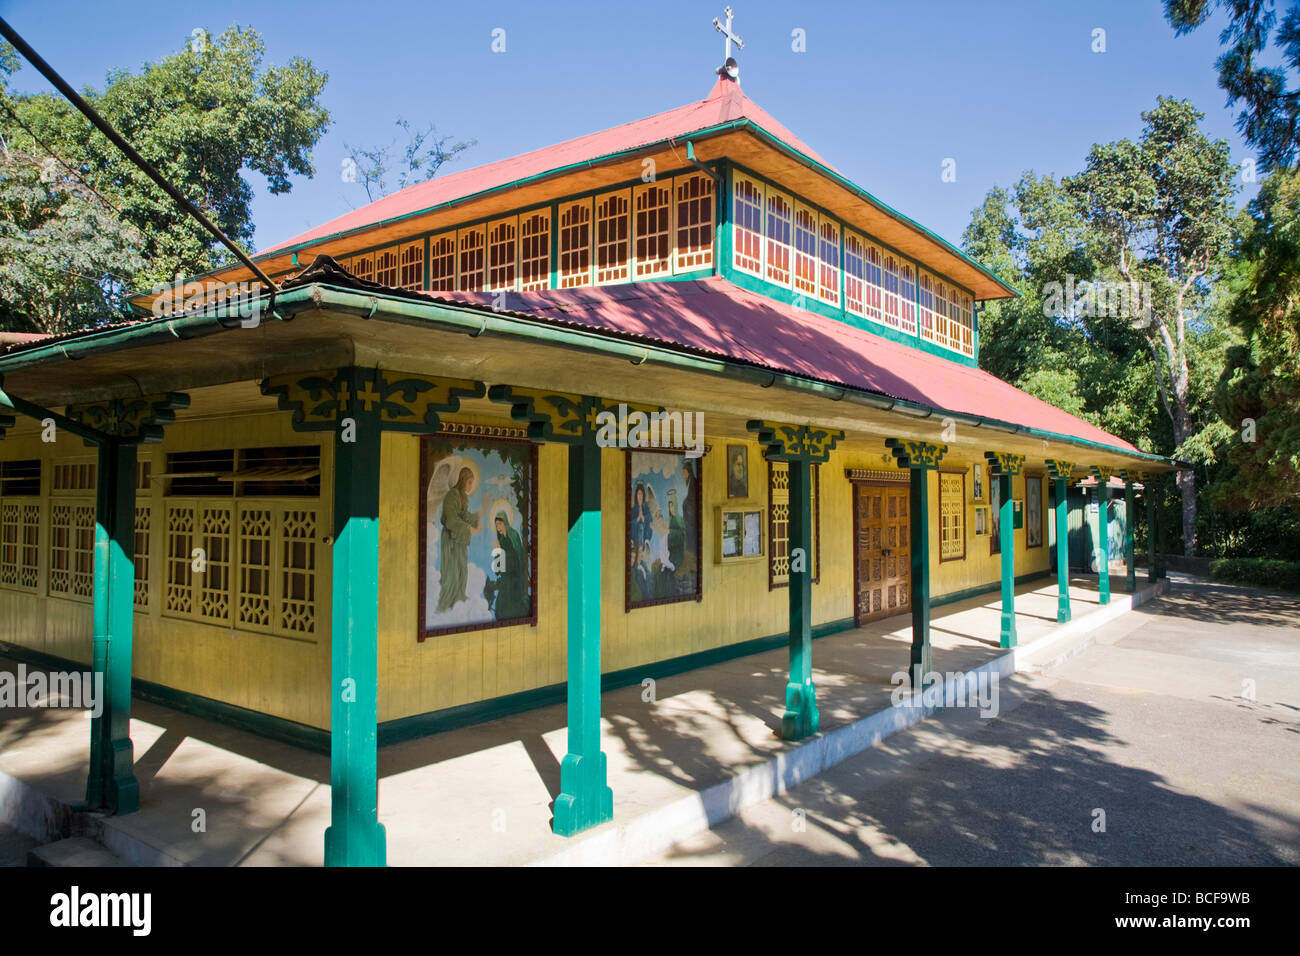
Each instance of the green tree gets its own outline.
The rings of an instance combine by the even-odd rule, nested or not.
[[[1204,24],[1214,10],[1222,8],[1228,14],[1228,24],[1221,34],[1221,44],[1226,48],[1217,61],[1220,87],[1228,93],[1228,106],[1243,102],[1236,126],[1246,140],[1260,150],[1261,165],[1267,170],[1291,165],[1300,146],[1300,89],[1289,89],[1289,74],[1300,74],[1300,3],[1290,2],[1279,24],[1274,0],[1164,0],[1166,19],[1181,36]],[[1261,63],[1272,40],[1276,39],[1278,64],[1269,66]]]
[[[1124,140],[1091,148],[1084,171],[1066,180],[1066,189],[1095,237],[1095,258],[1128,286],[1130,303],[1142,303],[1142,313],[1133,323],[1154,356],[1159,397],[1172,426],[1175,455],[1194,454],[1193,440],[1201,430],[1197,412],[1202,398],[1191,373],[1202,347],[1217,348],[1221,343],[1213,302],[1214,282],[1221,270],[1232,238],[1234,173],[1226,141],[1210,139],[1198,128],[1202,115],[1189,102],[1160,97],[1154,110],[1143,113],[1144,128],[1139,142]],[[1194,471],[1180,471],[1177,479],[1182,501],[1182,526],[1185,554],[1196,554],[1197,518],[1197,477]]]
[[[103,89],[82,91],[87,100],[230,237],[247,246],[253,235],[249,173],[261,173],[272,195],[289,192],[293,175],[313,176],[311,151],[330,121],[319,99],[327,77],[304,58],[294,57],[285,65],[264,65],[264,44],[255,30],[233,26],[216,38],[201,30],[180,50],[135,72],[111,72]],[[179,274],[192,275],[226,264],[233,258],[65,101],[53,94],[19,95],[0,89],[0,136],[43,163],[52,157],[78,198],[98,197],[99,211],[109,210],[129,231],[138,264],[101,263],[102,279],[113,289],[117,281],[137,292]],[[38,230],[58,211],[69,219],[81,208],[66,198],[59,206],[37,205],[35,218],[7,220],[10,233]],[[82,303],[74,298],[51,304],[50,311],[73,325],[95,322],[101,311],[83,309],[81,321],[75,318]],[[69,255],[79,270],[102,257],[92,251]],[[9,314],[28,308],[26,301],[6,299]],[[97,227],[87,219],[79,233],[89,238]],[[0,270],[21,268],[9,260],[0,262]],[[108,269],[127,273],[109,280]],[[23,206],[6,202],[6,214]],[[64,239],[73,242],[78,230],[69,230]],[[44,321],[39,315],[28,315],[29,324]],[[104,299],[110,311],[116,303],[111,295]]]
[[[1231,320],[1243,333],[1247,342],[1231,349],[1216,395],[1220,413],[1235,439],[1228,446],[1225,479],[1217,483],[1212,500],[1224,508],[1257,510],[1281,506],[1300,508],[1300,203],[1300,171],[1280,169],[1269,176],[1241,220],[1241,238],[1228,280],[1232,291]]]

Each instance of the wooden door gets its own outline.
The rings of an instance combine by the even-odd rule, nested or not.
[[[907,611],[910,589],[910,524],[908,516],[909,495],[907,486],[875,485],[856,483],[854,512],[856,601],[855,620],[860,623]]]

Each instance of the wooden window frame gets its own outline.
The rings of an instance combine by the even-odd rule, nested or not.
[[[841,288],[843,273],[843,256],[841,255],[842,231],[838,222],[829,217],[821,216],[818,223],[817,242],[818,255],[817,262],[818,287],[817,298],[835,308],[840,308],[842,303]],[[834,257],[832,261],[827,258],[828,253]],[[828,280],[832,283],[829,287]]]
[[[738,271],[761,278],[765,275],[765,221],[766,209],[765,184],[757,178],[737,172],[732,176],[732,266]],[[741,226],[741,187],[754,192],[752,205],[747,197],[743,202],[746,210],[750,210],[756,219],[756,230]],[[750,249],[750,237],[752,237],[752,249]]]
[[[768,461],[768,482],[767,525],[768,551],[767,562],[769,591],[789,587],[788,571],[784,576],[777,575],[772,565],[777,556],[775,545],[778,537],[775,533],[775,513],[774,476],[777,463]],[[812,584],[820,584],[820,513],[821,509],[820,476],[821,464],[815,463],[811,466],[812,486],[813,553],[812,557],[813,569]],[[779,540],[784,540],[787,559],[789,551],[788,516],[787,510],[786,532]],[[788,510],[789,500],[787,483],[786,504]]]
[[[966,468],[941,468],[936,471],[937,477],[936,507],[939,527],[939,563],[965,560],[967,553],[966,500]],[[961,490],[958,496],[958,507],[957,514],[959,519],[957,532],[961,545],[961,555],[944,556],[943,521],[944,511],[944,475],[958,475],[961,480]]]
[[[675,190],[672,180],[645,183],[634,188],[632,192],[631,221],[632,251],[632,281],[654,281],[673,275],[675,222]],[[665,227],[661,230],[656,229],[648,233],[652,241],[661,236],[664,251],[662,256],[643,257],[641,246],[646,237],[642,235],[641,221],[643,213],[647,215],[664,214]],[[662,205],[643,211],[639,207],[642,198],[657,190],[667,193]],[[645,271],[647,265],[657,266],[649,271]]]
[[[418,291],[424,289],[425,264],[424,259],[424,241],[420,240],[402,244],[399,248],[399,288],[410,291]]]
[[[714,178],[702,172],[696,172],[673,177],[673,217],[674,225],[672,249],[674,275],[714,268],[714,247],[716,240],[716,205],[717,201]],[[690,246],[683,241],[685,237],[697,231],[700,239],[707,232],[708,242]],[[707,219],[702,218],[697,222],[691,221],[691,216],[683,216],[683,208],[690,210],[702,210],[707,212]],[[683,192],[690,194],[694,183],[699,183],[699,193],[683,198]]]
[[[820,260],[818,254],[820,239],[820,229],[819,216],[816,210],[796,201],[792,230],[792,289],[796,295],[804,295],[816,299],[818,295]],[[812,251],[800,251],[800,215],[811,217]],[[805,261],[809,264],[811,276],[805,279],[801,274],[801,266]]]
[[[592,221],[593,251],[592,260],[594,285],[599,286],[629,283],[632,279],[634,246],[632,219],[633,206],[630,187],[597,194],[593,199],[593,214]],[[600,217],[600,205],[617,199],[624,203],[625,209],[621,216],[626,234],[625,240],[616,239],[602,243],[600,237],[602,222],[617,222],[614,216]],[[620,244],[624,245],[623,265],[602,270],[600,259],[602,250],[616,248]],[[602,271],[615,273],[602,278]]]
[[[519,262],[520,248],[520,230],[519,217],[515,215],[492,220],[487,225],[485,291],[491,292],[504,291],[518,291],[520,278]],[[493,261],[498,249],[503,249],[508,245],[509,257],[498,264]],[[510,239],[499,238],[494,239],[494,233],[506,228],[510,229]],[[508,273],[508,281],[503,282],[496,281],[506,277],[497,273]]]
[[[552,207],[519,213],[517,238],[518,258],[518,287],[520,291],[538,291],[550,288],[552,236]],[[531,243],[540,245],[540,255],[527,256],[525,247]],[[530,280],[526,274],[530,266],[540,263],[540,271]],[[543,225],[535,232],[528,232],[525,226],[532,226],[539,222]]]
[[[764,203],[763,220],[764,243],[763,248],[764,270],[763,278],[770,283],[786,288],[791,288],[794,274],[793,245],[795,204],[793,196],[774,187],[769,186],[766,191]],[[773,221],[783,224],[785,234],[784,238],[775,238],[772,233]],[[774,200],[786,206],[784,219],[772,209],[772,204]],[[773,253],[780,253],[783,264],[777,266],[778,273],[774,274]]]
[[[559,260],[557,264],[557,282],[559,288],[575,288],[592,285],[594,281],[594,224],[595,206],[593,196],[585,199],[559,204],[557,219],[559,226]],[[584,246],[565,246],[568,236],[581,233],[584,223],[565,225],[565,214],[574,209],[585,209],[587,240]],[[585,252],[586,266],[581,270],[565,270],[566,257],[580,259]]]
[[[429,240],[429,291],[454,292],[458,287],[457,274],[458,254],[456,230],[431,236]],[[446,263],[450,258],[450,274],[436,274],[434,263]]]
[[[485,222],[478,225],[457,230],[457,291],[485,291],[487,281],[487,227]],[[466,278],[475,272],[479,275],[477,285],[469,285]],[[467,263],[472,266],[477,255],[478,269],[467,268]],[[475,236],[478,241],[476,245],[471,241]]]

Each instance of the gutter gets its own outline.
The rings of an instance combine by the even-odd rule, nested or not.
[[[764,388],[775,386],[830,401],[844,401],[882,411],[892,411],[918,418],[944,417],[967,426],[1030,436],[1178,469],[1188,466],[1173,459],[990,418],[963,413],[725,359],[691,355],[661,345],[625,341],[592,331],[558,326],[524,313],[496,311],[489,307],[387,296],[315,283],[278,293],[275,320],[288,321],[298,314],[326,309],[364,318],[424,328],[440,328],[478,337],[488,334],[509,339],[544,344],[623,359],[634,365],[656,364],[700,374],[713,375]],[[62,358],[76,360],[97,354],[202,337],[242,326],[248,306],[238,304],[180,317],[154,320],[143,324],[21,350],[0,357],[0,377],[15,370],[38,366]]]

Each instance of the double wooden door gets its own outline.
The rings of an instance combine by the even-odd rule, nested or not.
[[[906,484],[871,484],[856,482],[854,486],[854,545],[856,590],[855,619],[859,623],[907,611],[910,591],[910,545],[909,490]]]

